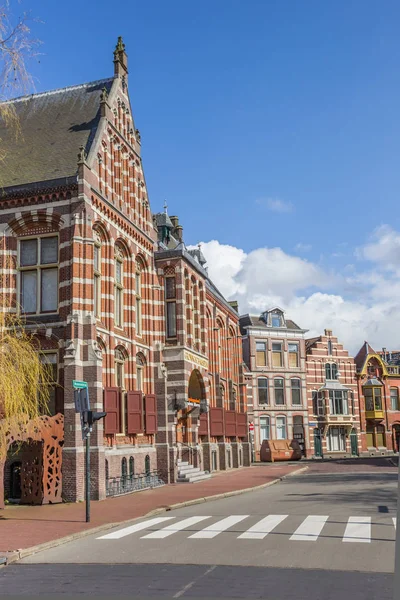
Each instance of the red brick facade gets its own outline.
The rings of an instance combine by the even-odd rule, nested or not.
[[[133,121],[128,92],[127,56],[120,40],[114,55],[115,74],[113,79],[50,93],[48,103],[62,96],[97,94],[96,124],[85,147],[77,148],[76,175],[57,180],[24,182],[5,188],[0,204],[0,223],[2,234],[2,291],[16,311],[23,302],[30,304],[27,326],[35,332],[42,348],[56,355],[58,389],[53,410],[65,413],[65,433],[63,456],[63,494],[65,499],[75,501],[83,499],[84,450],[79,419],[74,407],[73,380],[88,381],[92,411],[108,411],[106,419],[95,426],[91,439],[92,498],[105,498],[107,478],[119,477],[126,466],[137,474],[149,469],[158,471],[164,481],[176,481],[178,458],[185,459],[210,471],[249,464],[247,405],[237,311],[227,302],[209,280],[204,264],[182,242],[182,229],[175,217],[176,246],[162,244],[162,232],[150,211],[141,157],[141,139]],[[213,433],[213,421],[221,419],[222,428],[218,435]]]

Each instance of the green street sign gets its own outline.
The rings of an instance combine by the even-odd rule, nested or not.
[[[88,387],[88,383],[83,381],[81,381],[73,380],[73,388],[76,389],[87,389]]]

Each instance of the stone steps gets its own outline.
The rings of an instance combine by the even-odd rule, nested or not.
[[[211,474],[202,470],[198,467],[195,467],[186,461],[182,461],[178,460],[178,472],[177,483],[195,483],[207,479],[211,478]]]

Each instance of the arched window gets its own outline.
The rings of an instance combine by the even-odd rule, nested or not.
[[[275,378],[274,381],[274,388],[275,404],[278,405],[284,405],[285,403],[284,379],[282,378]]]
[[[115,350],[115,381],[116,387],[120,387],[122,390],[126,390],[125,383],[125,368],[126,354],[123,348],[117,347]]]
[[[94,245],[94,253],[93,257],[94,265],[94,278],[93,283],[94,305],[94,314],[96,318],[101,318],[101,237],[96,231],[94,234],[95,238]]]
[[[326,379],[329,380],[336,380],[338,371],[337,364],[333,363],[326,363],[325,367],[325,371]]]
[[[292,379],[291,380],[291,399],[292,405],[301,405],[302,401],[301,400],[301,380],[298,378],[294,378]]]
[[[142,266],[140,262],[136,261],[135,286],[136,302],[135,300],[136,318],[136,334],[141,337],[142,333],[142,270]]]
[[[136,386],[137,390],[144,392],[145,378],[145,368],[146,364],[144,356],[140,353],[136,355]]]
[[[258,391],[258,400],[259,404],[267,404],[269,403],[268,392],[268,379],[266,378],[259,378],[257,379]]]
[[[114,290],[115,303],[114,310],[115,326],[123,328],[123,292],[124,288],[123,283],[123,254],[121,249],[117,246],[115,249],[115,261]]]
[[[145,473],[147,476],[150,475],[151,469],[151,465],[150,456],[148,455],[146,455],[145,460]]]
[[[270,438],[270,420],[269,416],[264,416],[260,417],[260,442],[271,439]]]
[[[105,477],[107,481],[109,478],[109,464],[107,458],[105,461]]]
[[[390,390],[391,410],[398,411],[399,409],[399,391],[397,387],[390,388]]]
[[[332,341],[328,340],[328,356],[332,356],[333,354],[333,350]]]
[[[287,439],[286,418],[287,417],[281,416],[277,416],[276,419],[276,429],[277,439],[280,440]]]
[[[129,460],[129,475],[131,479],[134,475],[134,459],[132,455]]]

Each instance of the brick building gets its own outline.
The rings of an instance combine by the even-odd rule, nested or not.
[[[183,458],[200,468],[214,471],[249,463],[245,388],[237,311],[225,300],[209,279],[201,251],[186,250],[178,218],[151,214],[141,156],[141,136],[135,125],[128,93],[128,64],[124,45],[119,38],[114,54],[114,76],[103,80],[12,100],[24,138],[14,139],[11,131],[0,124],[0,136],[7,149],[6,160],[0,164],[0,225],[2,237],[2,294],[14,309],[22,311],[54,373],[54,391],[49,411],[64,414],[63,477],[63,497],[71,501],[83,499],[84,452],[79,419],[74,410],[73,380],[88,381],[92,410],[107,410],[107,418],[96,426],[91,439],[92,497],[105,498],[107,480],[157,470],[166,482],[178,479],[178,461]]]
[[[243,337],[243,357],[250,375],[249,418],[254,422],[254,460],[260,460],[260,448],[263,440],[289,439],[298,439],[304,455],[308,454],[309,442],[308,412],[306,386],[306,361],[305,338],[306,331],[291,320],[286,318],[284,312],[279,308],[275,307],[257,316],[247,314],[240,317],[240,326]]]
[[[356,374],[356,365],[354,360],[333,335],[331,330],[325,330],[324,335],[306,340],[307,395],[309,414],[310,440],[310,455],[315,456],[332,457],[358,455],[361,444],[360,421],[360,410]]]
[[[361,427],[361,453],[371,455],[380,455],[399,451],[400,431],[400,409],[399,400],[400,378],[400,354],[396,352],[390,352],[385,349],[377,353],[366,341],[356,356],[358,390],[360,401]]]

